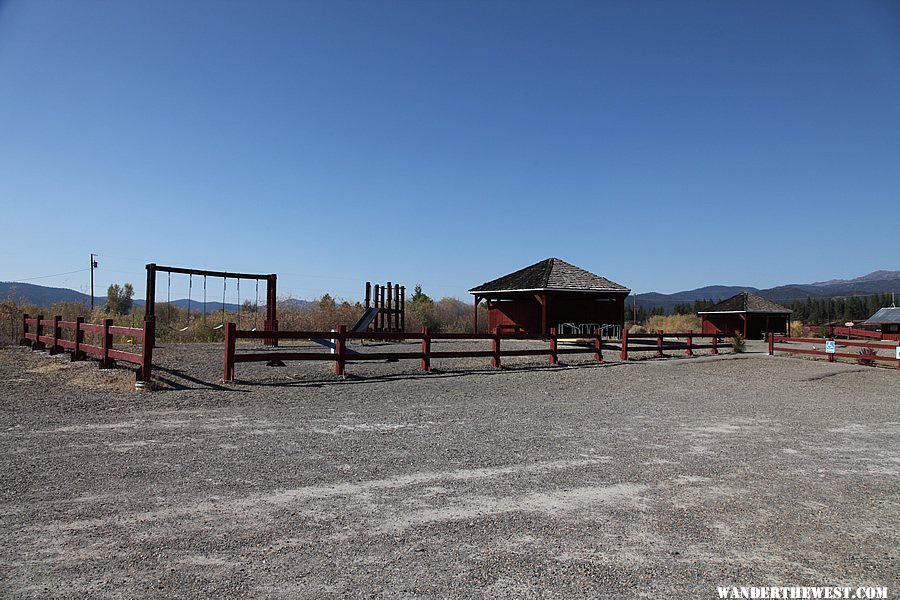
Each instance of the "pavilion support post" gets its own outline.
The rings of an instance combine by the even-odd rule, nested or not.
[[[748,317],[747,313],[742,313],[741,315],[743,322],[743,336],[746,340],[747,337],[748,327]]]
[[[480,298],[477,294],[474,297],[473,323],[473,334],[478,334],[478,309]]]

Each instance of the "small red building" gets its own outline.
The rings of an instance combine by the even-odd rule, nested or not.
[[[875,326],[882,334],[882,340],[900,340],[900,308],[892,307],[879,309],[874,315],[860,324],[867,326]]]
[[[702,333],[713,333],[731,336],[737,333],[748,339],[759,339],[767,333],[785,334],[790,332],[790,320],[791,310],[766,299],[748,292],[742,292],[720,302],[707,310],[698,312],[701,318]]]
[[[556,258],[550,258],[468,290],[475,299],[475,328],[477,332],[477,305],[484,298],[487,302],[489,327],[491,331],[499,327],[504,330],[546,335],[553,326],[562,334],[569,331],[588,333],[607,325],[620,330],[624,323],[624,301],[630,290],[621,285]]]

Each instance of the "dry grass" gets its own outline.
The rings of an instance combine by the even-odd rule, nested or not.
[[[629,333],[653,333],[658,330],[662,330],[666,332],[689,332],[687,331],[701,332],[700,316],[692,315],[670,315],[668,316],[656,315],[649,318],[644,324],[632,326],[629,330]]]
[[[135,376],[133,372],[122,370],[114,371],[98,371],[92,374],[84,374],[76,376],[69,380],[69,384],[82,388],[101,390],[107,390],[126,391],[131,392],[135,391]]]

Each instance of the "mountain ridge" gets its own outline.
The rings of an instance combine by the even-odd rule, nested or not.
[[[884,293],[900,293],[900,270],[878,270],[853,279],[840,279],[804,284],[787,284],[764,289],[748,286],[711,285],[669,294],[650,292],[637,294],[637,305],[646,309],[660,308],[670,313],[678,304],[691,304],[699,300],[720,301],[741,292],[747,291],[780,304],[788,304],[794,301],[808,298],[818,298],[860,296]],[[0,299],[9,298],[12,293],[19,299],[35,305],[48,307],[57,302],[71,302],[90,303],[90,295],[66,288],[56,288],[27,283],[0,282]],[[171,301],[176,306],[186,310],[189,301],[185,298]],[[210,301],[206,305],[211,312],[222,308],[221,302]],[[291,299],[292,304],[302,307],[311,304],[308,300]],[[106,306],[106,297],[95,297],[94,301],[96,306]],[[236,311],[239,305],[225,302],[226,311]],[[143,299],[134,299],[135,306],[143,306]],[[192,308],[202,305],[196,300],[190,300]],[[636,296],[628,296],[628,303],[633,303]]]

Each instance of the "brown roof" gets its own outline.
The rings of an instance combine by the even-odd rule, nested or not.
[[[739,313],[743,312],[750,313],[775,314],[789,314],[793,312],[785,307],[761,297],[748,292],[741,292],[705,310],[699,312],[698,314],[706,314],[722,312],[731,313]]]
[[[552,291],[600,291],[630,293],[629,288],[570,264],[557,258],[550,258],[468,290],[471,293],[547,290]]]

